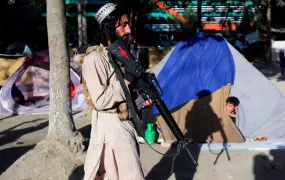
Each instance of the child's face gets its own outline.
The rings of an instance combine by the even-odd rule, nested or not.
[[[237,106],[234,106],[234,105],[230,103],[226,103],[226,111],[229,113],[234,113],[235,111],[236,109],[237,111]]]

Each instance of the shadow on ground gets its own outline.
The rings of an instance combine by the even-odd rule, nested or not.
[[[48,126],[48,121],[43,122],[38,124],[37,126],[33,126],[26,128],[20,129],[16,129],[24,124],[33,123],[44,120],[45,119],[37,119],[35,120],[29,121],[21,123],[8,129],[1,132],[0,133],[0,146],[13,142],[22,136],[26,134],[30,133],[43,129]]]
[[[276,77],[277,81],[284,81],[285,79],[285,77],[280,74],[281,70],[279,64],[275,63],[266,64],[264,63],[253,63],[253,66],[259,70],[264,76],[270,79]]]
[[[39,130],[43,129],[48,126],[48,122],[46,121],[38,124],[38,125],[25,128],[18,128],[21,126],[26,124],[33,123],[44,120],[42,119],[38,119],[34,120],[21,123],[12,127],[1,132],[0,133],[0,146],[2,146],[6,144],[14,142],[22,136],[31,133],[35,132]],[[12,147],[0,150],[0,174],[1,174],[5,171],[19,158],[28,151],[34,148],[36,146],[34,145],[25,146],[21,145],[15,144],[16,147]]]
[[[26,146],[14,147],[1,150],[0,151],[0,175],[5,171],[19,158],[24,154],[35,147],[35,145],[29,145],[31,146]]]
[[[146,176],[146,180],[156,180],[169,179],[174,173],[175,179],[180,180],[192,180],[197,170],[197,166],[192,162],[192,160],[186,150],[182,150],[179,154],[176,148],[170,148],[162,158],[151,170]],[[188,149],[191,153],[195,160],[198,160],[200,152],[200,147],[192,144],[188,146]]]
[[[84,166],[82,165],[80,166],[79,166],[75,169],[73,171],[70,175],[68,179],[69,180],[76,180],[83,179],[84,175]]]
[[[69,180],[76,180],[83,179],[84,175],[84,165],[82,165],[77,167],[76,167],[70,175],[68,179]],[[89,145],[89,141],[91,129],[91,124],[87,125],[77,130],[83,135],[83,137],[88,140],[84,141],[85,148],[85,152],[87,150]]]
[[[282,150],[271,150],[270,153],[271,157],[266,156],[268,155],[263,154],[259,154],[255,156],[253,160],[254,162],[253,167],[253,171],[255,178],[255,180],[284,180],[285,178],[285,164],[284,155],[285,151],[284,149]],[[281,147],[284,148],[285,148],[285,147]]]

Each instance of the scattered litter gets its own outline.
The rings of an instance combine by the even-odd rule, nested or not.
[[[23,142],[15,141],[14,144],[18,145],[25,144]]]

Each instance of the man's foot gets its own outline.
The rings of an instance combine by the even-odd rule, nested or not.
[[[158,143],[162,143],[165,142],[164,139],[158,139],[157,141]]]
[[[143,138],[139,136],[138,138],[138,142],[142,144],[146,143],[145,142],[144,138]]]

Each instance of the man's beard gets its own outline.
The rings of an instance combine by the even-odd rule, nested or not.
[[[122,36],[122,38],[123,40],[128,39],[129,39],[130,35],[131,34],[126,34]]]
[[[126,34],[122,36],[121,37],[116,35],[114,36],[111,37],[113,38],[109,38],[111,43],[115,42],[118,38],[119,39],[123,40],[124,44],[125,43],[128,47],[130,43],[131,45],[131,40],[130,36],[131,38],[130,34]]]
[[[127,44],[131,43],[130,42],[130,34],[126,34],[122,36],[121,39]]]

